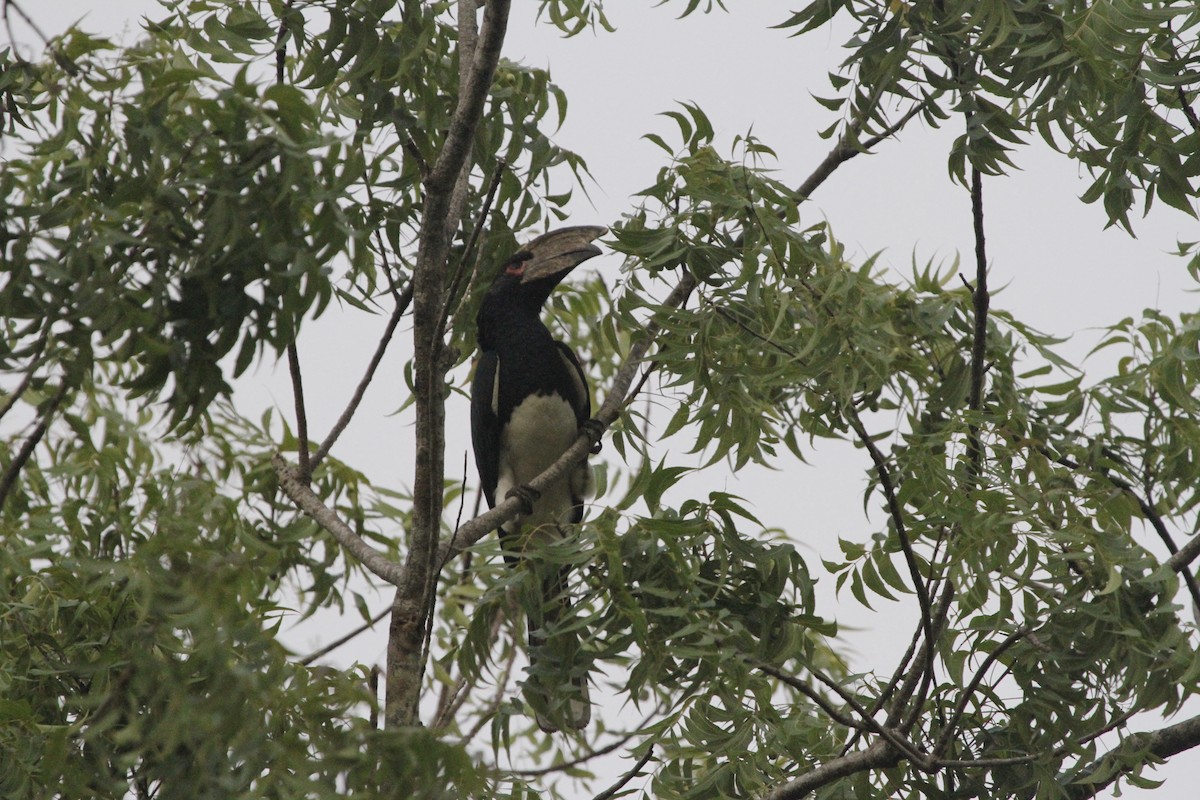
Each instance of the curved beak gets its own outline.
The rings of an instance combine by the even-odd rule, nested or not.
[[[607,232],[607,228],[600,226],[573,226],[547,232],[528,243],[522,250],[532,255],[524,267],[521,283],[527,283],[555,276],[561,278],[581,263],[601,253],[601,249],[590,242]]]

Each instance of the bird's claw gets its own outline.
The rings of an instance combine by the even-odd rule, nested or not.
[[[516,497],[520,500],[522,513],[527,515],[533,513],[533,506],[535,501],[540,498],[541,494],[528,485],[520,485],[509,490],[506,494],[506,498]]]
[[[589,451],[592,455],[601,452],[603,446],[601,440],[603,433],[607,427],[597,419],[592,418],[587,420],[580,426],[580,430],[587,436],[591,443]]]

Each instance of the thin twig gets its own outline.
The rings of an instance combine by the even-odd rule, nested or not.
[[[409,134],[403,143],[403,147],[405,151],[413,160],[416,163],[418,171],[424,181],[428,176],[430,171],[428,163],[419,148],[414,139]]]
[[[19,383],[5,398],[0,408],[0,421],[4,418],[11,409],[20,399],[31,384],[34,375],[43,362],[42,357],[49,339],[51,324],[47,321],[42,324],[42,329],[29,357],[29,362]]]
[[[365,373],[346,407],[326,438],[317,449],[311,460],[311,468],[315,469],[327,455],[356,412],[393,337],[400,320],[406,311],[412,299],[412,285],[410,281],[403,291],[396,296],[396,304]]]
[[[988,669],[1011,647],[1026,636],[1033,630],[1032,626],[1027,624],[1016,629],[988,654],[961,693],[953,713],[946,723],[942,734],[932,751],[935,756],[945,751],[954,735],[954,730],[965,712],[967,706],[976,690],[982,682]]]
[[[49,50],[54,59],[64,70],[69,75],[73,77],[79,74],[80,69],[77,63],[62,52],[58,47],[50,46],[50,39],[31,17],[13,0],[3,0],[3,16],[10,40],[14,57],[21,63],[29,63],[17,51],[16,40],[8,13],[10,7],[14,10]]]
[[[625,773],[615,782],[605,790],[594,796],[593,800],[608,800],[611,798],[631,780],[639,775],[642,768],[650,761],[653,756],[653,745],[649,745],[646,752],[635,764],[632,768]]]
[[[839,137],[838,141],[803,183],[796,189],[794,194],[800,201],[807,200],[812,194],[840,165],[894,135],[918,113],[930,104],[933,98],[929,97],[915,106],[895,123],[876,136],[857,146],[851,143],[880,99],[877,94],[868,103],[864,110]]]
[[[897,535],[920,605],[925,636],[925,648],[927,655],[926,670],[933,667],[936,638],[932,617],[932,607],[925,580],[921,574],[912,543],[908,535],[904,514],[897,497],[895,484],[887,461],[868,433],[856,409],[849,405],[844,415],[872,460]]]
[[[498,711],[503,702],[507,687],[516,658],[518,650],[514,642],[509,649],[509,653],[496,685],[496,689],[486,710],[481,713],[469,731],[460,738],[459,745],[465,747],[473,740],[487,723]]]
[[[445,335],[452,306],[456,316],[469,293],[470,288],[474,285],[474,274],[468,287],[468,291],[457,297],[460,288],[469,263],[482,231],[486,224],[486,218],[491,208],[503,172],[507,166],[507,162],[501,158],[497,163],[487,190],[484,202],[480,209],[466,247],[463,252],[446,293],[442,311],[435,329],[435,342],[440,342]]]
[[[68,391],[69,385],[64,381],[47,406],[36,426],[24,443],[0,480],[0,508],[2,508],[21,471],[29,460],[34,450],[45,434],[58,408]]]
[[[390,613],[390,607],[374,616],[354,630],[302,658],[299,663],[303,665],[308,665],[330,653],[373,627]]]
[[[1200,133],[1200,120],[1188,100],[1185,90],[1182,85],[1176,87],[1177,96],[1180,102],[1180,107],[1192,128],[1194,132]]]
[[[511,774],[523,777],[538,777],[564,771],[578,766],[596,758],[609,754],[623,747],[639,734],[650,722],[659,712],[658,708],[628,732],[612,743],[596,750],[591,750],[572,759],[541,768],[524,770],[510,770]]]
[[[810,699],[828,716],[834,721],[845,727],[857,730],[875,730],[877,726],[863,708],[864,722],[859,722],[850,717],[843,714],[818,692],[804,682],[764,662],[753,662],[754,667],[764,673],[781,681]]]

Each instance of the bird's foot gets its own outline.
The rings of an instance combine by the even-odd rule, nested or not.
[[[519,485],[509,490],[506,494],[506,499],[510,497],[515,497],[520,500],[522,513],[528,515],[533,513],[533,508],[534,502],[540,498],[541,494],[528,485]]]
[[[591,446],[589,450],[590,454],[598,454],[602,449],[601,437],[607,427],[597,419],[592,418],[585,421],[580,427],[580,431],[584,433],[591,442]]]

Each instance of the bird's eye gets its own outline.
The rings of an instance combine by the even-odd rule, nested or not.
[[[524,270],[527,262],[533,259],[533,253],[523,250],[518,252],[510,258],[504,269],[505,274],[519,277],[523,277]]]

